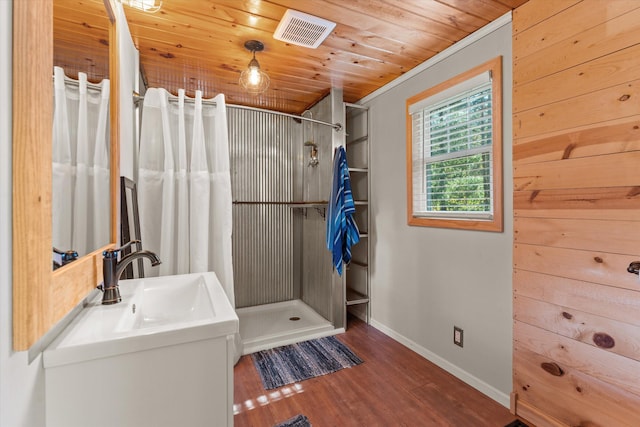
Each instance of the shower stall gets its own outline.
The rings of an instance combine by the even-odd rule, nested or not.
[[[326,216],[332,181],[332,157],[334,148],[344,143],[344,130],[261,111],[229,109],[228,116],[233,204],[233,256],[236,308],[240,321],[240,330],[245,354],[308,339],[344,332],[344,281],[332,268],[331,255],[325,244]],[[333,90],[330,94],[302,115],[331,123],[342,123],[344,115],[341,90]]]

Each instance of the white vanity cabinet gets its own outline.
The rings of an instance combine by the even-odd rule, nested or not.
[[[157,296],[153,295],[153,282],[162,278],[121,281],[122,302],[111,306],[100,306],[100,296],[81,312],[43,354],[45,377],[47,427],[100,427],[189,426],[224,427],[233,425],[233,383],[234,335],[238,330],[238,319],[220,287],[199,284],[199,291],[183,290],[169,297],[175,304],[185,306],[176,311],[192,306],[189,320],[181,314],[170,313],[168,308],[143,313],[145,303],[152,301],[157,306]],[[207,297],[210,293],[217,294],[212,296],[212,304],[208,304]],[[145,282],[140,286],[129,286],[135,282]]]
[[[45,370],[46,392],[46,427],[91,427],[196,426],[233,426],[232,404],[233,384],[231,341],[225,337],[210,339],[58,366],[48,366]]]

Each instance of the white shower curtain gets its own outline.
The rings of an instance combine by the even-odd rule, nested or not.
[[[76,250],[80,256],[86,254],[110,242],[110,207],[108,115],[109,108],[110,80],[103,80],[100,85],[100,91],[88,90],[86,73],[78,73],[78,80],[75,84],[66,83],[63,68],[54,67],[53,170],[52,214],[53,218],[53,246],[61,250]]]
[[[221,94],[213,98],[215,106],[203,105],[202,92],[197,90],[194,104],[185,104],[185,90],[179,90],[177,103],[169,103],[170,94],[166,90],[151,88],[145,94],[142,117],[137,184],[141,234],[141,239],[144,247],[157,253],[163,263],[149,272],[149,276],[205,272],[211,271],[215,272],[231,304],[235,309],[235,301],[232,262],[232,201],[225,97]],[[234,337],[235,363],[242,355],[242,342],[238,332]]]
[[[177,102],[169,102],[170,95],[166,90],[152,88],[146,92],[143,106],[138,173],[138,194],[142,242],[144,247],[157,253],[162,262],[158,269],[153,269],[149,275],[165,275],[212,271],[216,273],[231,303],[235,307],[231,249],[232,221],[232,204],[226,110],[224,96],[220,94],[214,98],[215,106],[203,105],[201,91],[196,92],[195,104],[185,103],[185,91],[180,89]]]

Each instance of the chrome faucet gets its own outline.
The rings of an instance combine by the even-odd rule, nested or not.
[[[119,279],[127,265],[139,258],[144,257],[150,260],[152,266],[156,266],[162,263],[155,253],[147,250],[141,250],[128,254],[118,261],[118,254],[123,250],[129,248],[131,244],[141,242],[137,240],[133,240],[121,247],[116,249],[108,249],[103,252],[103,283],[97,287],[103,291],[103,295],[102,304],[105,305],[119,303],[121,300],[118,284]]]

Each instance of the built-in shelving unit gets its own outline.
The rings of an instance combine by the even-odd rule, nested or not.
[[[347,288],[346,295],[347,296],[346,301],[346,305],[348,306],[352,305],[365,304],[369,302],[369,297],[366,295],[360,293],[350,288]]]
[[[308,207],[315,208],[325,208],[328,206],[328,202],[324,201],[321,201],[317,202],[297,202],[287,203],[287,205],[291,208],[310,208]]]
[[[345,103],[346,122],[346,148],[352,192],[356,208],[355,219],[359,229],[360,241],[352,247],[352,259],[346,270],[345,277],[346,290],[345,295],[345,309],[368,322],[370,310],[369,260],[370,256],[369,239],[370,235],[369,224],[369,209],[370,195],[369,184],[370,180],[369,159],[369,129],[368,108],[355,104]]]

